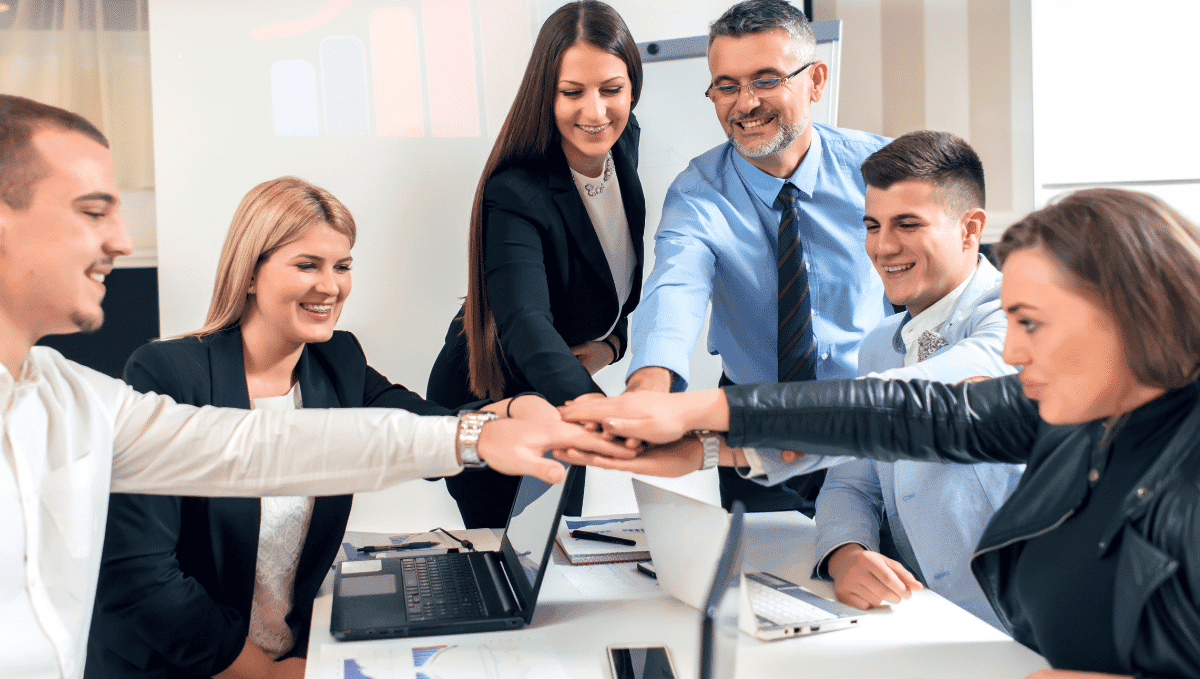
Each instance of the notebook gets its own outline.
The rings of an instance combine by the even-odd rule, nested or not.
[[[640,517],[637,513],[594,517],[580,517],[564,516],[559,526],[556,540],[570,563],[576,565],[650,560]],[[577,529],[609,536],[633,540],[635,545],[621,545],[571,537],[570,532]]]
[[[730,530],[730,515],[723,509],[662,488],[638,479],[632,480],[651,556],[657,570],[660,586],[675,598],[702,610],[711,589],[710,577],[722,557],[727,534]],[[739,626],[745,632],[760,639],[770,640],[849,628],[857,625],[862,611],[820,597],[777,575],[759,572],[746,574],[739,588]]]
[[[342,562],[335,573],[330,632],[335,639],[347,640],[451,634],[516,629],[529,624],[550,557],[554,537],[565,503],[564,489],[574,481],[576,469],[569,467],[565,482],[551,485],[529,476],[522,477],[498,552],[469,552]]]

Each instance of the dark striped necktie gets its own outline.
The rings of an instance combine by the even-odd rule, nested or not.
[[[783,211],[779,227],[777,251],[778,296],[778,381],[783,382],[809,380],[815,379],[815,355],[807,271],[805,266],[803,246],[799,237],[799,222],[801,215],[799,208],[799,190],[790,183],[785,183],[777,198],[775,207]]]

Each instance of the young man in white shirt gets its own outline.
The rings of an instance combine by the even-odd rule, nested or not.
[[[0,562],[0,677],[81,677],[110,491],[185,495],[323,495],[372,490],[417,477],[449,475],[483,460],[504,473],[534,475],[552,483],[563,480],[563,466],[542,456],[546,449],[573,446],[621,452],[594,435],[562,422],[487,421],[487,416],[419,417],[400,410],[300,410],[280,413],[185,406],[159,395],[137,393],[123,383],[69,361],[51,349],[33,346],[44,335],[96,330],[103,321],[104,280],[117,257],[131,253],[131,242],[122,222],[112,160],[102,133],[80,116],[19,97],[0,95],[0,410],[3,428],[0,444]],[[262,662],[238,668],[236,676],[300,676],[303,665]]]
[[[907,313],[887,318],[865,337],[859,356],[859,373],[863,376],[955,382],[975,376],[999,376],[1015,371],[1001,360],[1007,322],[999,300],[1001,275],[979,252],[979,238],[986,222],[983,168],[978,156],[965,141],[951,134],[925,131],[906,134],[868,157],[861,169],[867,184],[864,222],[867,229],[866,248],[893,304],[907,306]],[[833,579],[839,600],[862,609],[899,602],[922,583],[999,629],[1003,629],[969,569],[969,560],[988,519],[1015,489],[1024,466],[995,464],[963,465],[908,461],[889,463],[855,460],[831,468],[816,504],[818,575]],[[901,562],[881,554],[880,525],[885,515]]]

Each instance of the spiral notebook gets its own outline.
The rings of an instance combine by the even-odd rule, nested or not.
[[[563,517],[558,529],[556,540],[571,564],[576,565],[650,560],[650,555],[640,517],[637,513],[594,517]],[[569,535],[574,530],[582,530],[636,541],[636,545],[622,545],[574,538]]]

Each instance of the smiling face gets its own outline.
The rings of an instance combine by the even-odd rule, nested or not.
[[[952,291],[972,274],[976,266],[979,238],[987,217],[982,209],[969,210],[957,219],[948,216],[943,206],[935,200],[937,188],[929,182],[911,180],[896,183],[885,189],[867,186],[865,203],[866,250],[883,282],[888,299],[894,304],[905,305],[914,317]]]
[[[1013,251],[1004,262],[1001,304],[1007,313],[1008,327],[1003,356],[1008,364],[1023,367],[1019,377],[1027,397],[1038,402],[1040,417],[1050,424],[1082,423],[1130,411],[1163,393],[1162,389],[1147,386],[1138,381],[1129,365],[1120,331],[1112,314],[1091,296],[1078,291],[1070,274],[1039,246]]]
[[[351,245],[348,237],[324,223],[318,223],[307,229],[300,239],[277,248],[257,267],[251,287],[246,313],[242,321],[243,335],[247,337],[272,337],[291,349],[312,342],[323,342],[330,339],[346,298],[351,290]]]
[[[588,43],[580,42],[567,49],[562,56],[555,99],[555,123],[561,136],[561,144],[569,165],[578,172],[594,177],[601,173],[605,156],[623,132],[630,114],[632,98],[627,66],[621,58]]]
[[[25,210],[15,210],[0,200],[0,313],[6,326],[22,337],[4,340],[37,342],[44,335],[97,330],[104,320],[101,302],[105,294],[104,277],[112,270],[114,257],[131,254],[133,248],[118,211],[119,200],[112,159],[107,148],[79,132],[44,129],[34,133],[31,142],[38,153],[46,174],[35,186],[31,202]]]
[[[714,101],[715,111],[726,134],[740,154],[761,169],[776,176],[789,176],[799,164],[811,143],[811,104],[820,100],[828,66],[819,61],[789,81],[768,92],[750,92],[744,86],[734,100]],[[710,44],[708,56],[713,85],[744,85],[754,80],[774,77],[783,78],[805,65],[796,43],[782,28],[739,36],[718,36]]]

